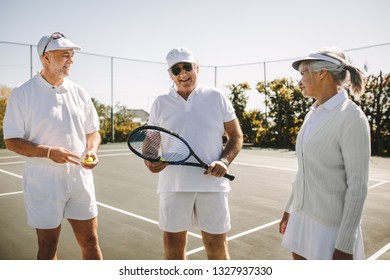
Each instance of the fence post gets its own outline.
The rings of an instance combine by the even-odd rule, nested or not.
[[[217,66],[214,67],[215,71],[214,86],[215,87],[217,87]]]
[[[30,45],[30,78],[34,77],[33,76],[33,58],[32,51],[33,53],[32,49],[33,45]]]
[[[114,119],[114,96],[113,79],[113,57],[111,57],[111,126],[112,140],[113,144],[115,140],[115,136]]]
[[[264,96],[265,113],[265,122],[266,128],[268,128],[268,124],[267,117],[268,119],[267,106],[267,85],[266,70],[267,72],[266,67],[266,62],[263,62],[264,72],[264,90],[265,98]],[[267,132],[268,134],[268,131]]]

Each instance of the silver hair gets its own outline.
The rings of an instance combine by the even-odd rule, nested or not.
[[[342,63],[339,65],[326,61],[318,60],[310,60],[304,61],[299,65],[299,69],[306,69],[310,72],[318,72],[324,69],[328,71],[336,83],[339,87],[350,88],[353,94],[358,95],[362,94],[365,88],[364,84],[365,80],[365,73],[360,68],[349,63],[346,59],[345,55],[341,50],[334,48],[325,48],[315,52],[336,59]]]

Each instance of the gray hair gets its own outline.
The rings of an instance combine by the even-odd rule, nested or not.
[[[311,72],[318,72],[324,69],[328,71],[335,82],[338,86],[351,89],[353,94],[358,95],[362,94],[364,92],[365,74],[360,68],[351,64],[346,60],[346,56],[341,50],[334,48],[324,48],[316,52],[316,53],[324,55],[336,59],[342,63],[339,66],[331,62],[320,60],[310,60],[304,61],[299,65],[299,69],[306,69]]]

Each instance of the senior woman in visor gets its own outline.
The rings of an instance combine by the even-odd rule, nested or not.
[[[364,74],[359,68],[349,63],[342,51],[334,48],[325,48],[295,62],[291,65],[302,74],[302,78],[299,83],[304,97],[314,98],[315,102],[310,109],[298,134],[296,144],[296,153],[298,161],[298,169],[291,193],[278,229],[283,235],[282,246],[292,251],[293,259],[364,259],[364,250],[361,226],[362,212],[367,193],[370,151],[370,138],[369,125],[366,117],[360,108],[348,98],[347,92],[343,86],[351,85],[352,94],[361,94],[364,90]]]

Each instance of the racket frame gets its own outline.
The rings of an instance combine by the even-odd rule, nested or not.
[[[198,157],[189,144],[185,139],[176,133],[172,131],[162,127],[149,125],[144,125],[146,126],[141,126],[133,130],[129,135],[127,141],[128,146],[131,151],[138,156],[148,161],[155,162],[159,162],[166,163],[172,165],[184,165],[189,166],[200,167],[206,169],[210,166],[205,163]],[[182,160],[178,161],[166,161],[162,158],[158,159],[149,157],[139,152],[134,148],[132,147],[130,139],[131,139],[131,136],[141,130],[149,130],[147,129],[160,131],[171,135],[177,138],[184,143],[187,148],[188,148],[189,152],[188,156]],[[227,173],[223,176],[232,181],[235,177],[232,175]],[[199,163],[193,162],[186,162],[192,155]]]

